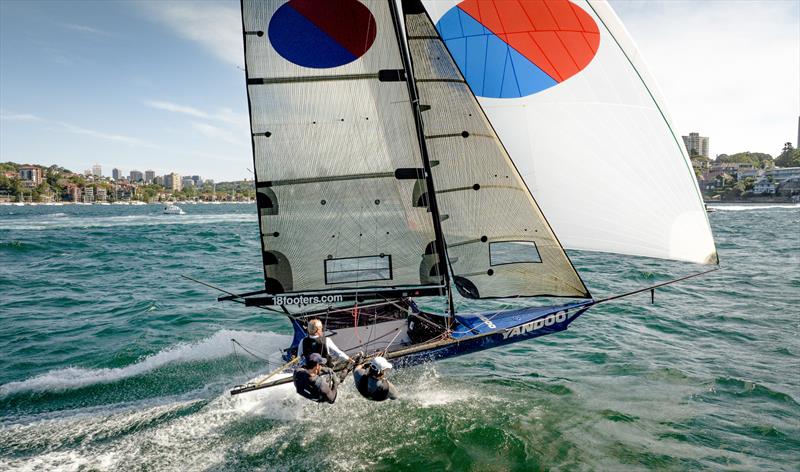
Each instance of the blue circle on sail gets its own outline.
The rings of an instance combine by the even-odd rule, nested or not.
[[[583,70],[592,61],[597,51],[600,38],[598,26],[588,13],[571,2],[562,0],[508,0],[482,3],[478,0],[463,0],[445,13],[436,26],[464,77],[476,95],[491,98],[520,98],[551,88]],[[487,10],[487,3],[493,6]]]
[[[376,36],[376,22],[369,9],[357,0],[322,1],[306,0],[291,0],[277,9],[270,20],[268,34],[271,45],[280,56],[295,64],[310,68],[332,68],[348,64],[363,56],[371,48]]]

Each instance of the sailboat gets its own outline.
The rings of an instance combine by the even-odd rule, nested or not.
[[[719,266],[713,238],[688,155],[675,134],[660,97],[625,29],[606,2],[554,0],[324,0],[241,0],[246,76],[264,277],[264,289],[218,297],[283,314],[295,328],[293,340],[283,353],[286,366],[231,390],[234,395],[290,382],[297,349],[310,319],[321,319],[329,338],[348,354],[383,355],[399,367],[463,355],[562,331],[593,306],[707,272],[703,272],[613,297],[594,299],[563,248],[670,259]],[[565,300],[551,305],[479,312],[459,310],[459,300],[510,300],[537,297]]]

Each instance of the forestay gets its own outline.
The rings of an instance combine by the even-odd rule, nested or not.
[[[601,251],[705,263],[718,262],[713,238],[689,158],[664,105],[654,79],[650,76],[630,36],[606,1],[564,0],[423,0],[446,43],[555,232],[566,248]]]
[[[455,285],[463,296],[475,298],[526,296],[552,296],[589,297],[588,291],[573,267],[514,166],[419,0],[403,0],[403,7],[406,31],[423,118],[425,141],[431,162],[442,227]]]
[[[398,39],[387,0],[319,2],[304,0],[244,0],[242,5],[247,77],[259,216],[267,293],[368,290],[409,287],[442,288],[444,281],[438,269],[434,223],[429,209],[415,205],[415,193],[426,188],[419,144],[400,52]]]

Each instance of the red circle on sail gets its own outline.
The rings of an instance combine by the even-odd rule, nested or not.
[[[363,56],[373,44],[376,36],[376,22],[370,10],[358,0],[291,0],[275,10],[268,28],[270,41],[273,47],[282,57],[298,65],[314,68],[330,68],[347,64]]]
[[[600,37],[598,25],[588,12],[568,0],[464,0],[444,14],[436,26],[476,95],[497,98],[516,98],[532,94],[556,85],[581,71],[592,61],[599,47]]]

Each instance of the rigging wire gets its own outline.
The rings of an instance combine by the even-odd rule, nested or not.
[[[243,304],[245,303],[238,294],[229,291],[213,285],[193,278],[184,274],[181,274],[181,277],[194,282],[224,293],[231,296],[237,297],[237,299],[232,299],[231,301]],[[259,308],[272,312],[283,314],[285,314],[279,311],[262,305],[258,305]]]

